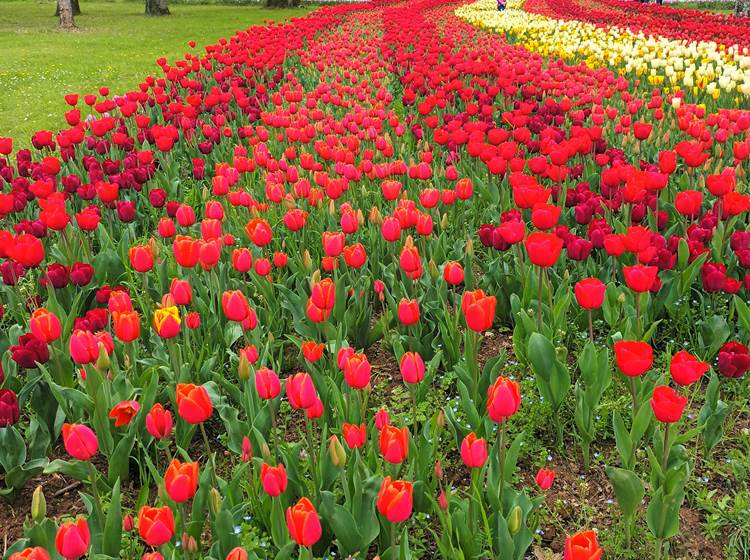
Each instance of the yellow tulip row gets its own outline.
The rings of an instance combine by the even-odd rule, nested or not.
[[[684,88],[697,94],[705,94],[715,99],[725,95],[735,96],[735,102],[750,95],[750,51],[736,47],[725,48],[716,42],[679,40],[633,32],[627,29],[615,26],[604,28],[582,21],[557,19],[525,11],[522,0],[509,0],[505,11],[497,11],[496,0],[480,0],[461,6],[455,11],[456,15],[473,25],[507,35],[510,41],[520,43],[533,52],[585,63],[591,67],[607,67],[618,73],[635,75],[652,85],[672,85],[675,89]]]

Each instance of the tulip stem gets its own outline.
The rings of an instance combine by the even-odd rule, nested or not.
[[[319,489],[317,479],[317,468],[316,470],[317,463],[314,440],[312,426],[312,422],[308,419],[305,420],[309,451],[309,466],[316,496],[319,492]]]
[[[397,549],[397,545],[398,541],[397,536],[397,523],[391,523],[390,540],[391,538],[391,560],[395,560],[398,558]]]
[[[505,442],[507,426],[507,419],[501,419],[501,426],[498,445],[499,459],[500,481],[498,492],[500,503],[500,511],[503,512],[503,496],[505,477],[505,469],[506,449]]]
[[[591,309],[587,309],[588,317],[588,324],[590,340],[593,344],[594,342],[594,337],[593,324],[592,313]]]
[[[418,435],[417,412],[417,396],[416,391],[417,393],[416,387],[411,387],[410,385],[409,390],[410,388],[411,397],[413,408],[413,427],[415,444],[417,444]]]
[[[89,460],[90,479],[91,487],[94,498],[94,507],[100,531],[103,531],[105,524],[101,500],[97,485],[97,471],[93,464]]]
[[[671,424],[667,423],[665,425],[663,445],[662,466],[662,470],[666,479],[666,471],[668,463],[669,451],[669,433]]]
[[[631,376],[629,378],[632,401],[633,407],[633,420],[635,420],[635,416],[637,412],[637,394],[635,377]]]
[[[543,281],[543,273],[544,269],[541,267],[539,267],[538,288],[538,296],[537,313],[538,315],[537,320],[538,326],[538,330],[541,334],[542,324],[542,303]]]
[[[205,429],[204,422],[200,422],[200,429],[204,443],[205,449],[207,455],[210,459],[213,472],[213,477],[215,485],[218,487],[217,475],[215,461],[215,454],[211,452],[210,444],[208,438],[207,434]]]
[[[635,296],[636,320],[636,334],[638,339],[640,340],[642,335],[641,330],[641,312],[640,297],[640,293],[636,291]]]

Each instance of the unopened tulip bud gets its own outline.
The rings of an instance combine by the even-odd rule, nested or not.
[[[310,284],[311,288],[315,285],[319,283],[321,278],[321,274],[319,269],[316,269],[312,274],[310,280]]]
[[[374,225],[382,225],[382,215],[377,207],[372,207],[369,214],[369,221]]]
[[[443,230],[447,229],[450,223],[449,221],[448,214],[444,213],[441,218],[440,222],[440,226],[442,230]]]
[[[439,272],[435,263],[433,259],[429,259],[428,267],[429,273],[433,281],[437,280],[440,277]]]
[[[447,510],[449,505],[448,502],[448,498],[446,493],[444,489],[442,489],[438,497],[438,502],[439,506],[443,511]]]
[[[41,484],[33,492],[31,504],[31,516],[35,523],[41,523],[46,516],[46,499]]]
[[[129,354],[126,353],[123,358],[123,365],[125,369],[129,369],[131,366],[131,360]]]
[[[522,522],[522,511],[520,506],[516,505],[511,511],[508,518],[508,529],[511,535],[515,535],[520,531]]]
[[[183,533],[181,543],[182,541],[182,546],[185,551],[191,555],[197,553],[198,547],[196,539],[187,533]]]
[[[126,532],[130,532],[133,530],[134,526],[134,522],[132,517],[130,514],[126,514],[123,519],[123,531]]]
[[[467,239],[466,245],[465,249],[467,254],[471,257],[473,257],[474,256],[473,241],[472,239]]]
[[[261,445],[261,456],[263,457],[264,461],[266,461],[270,460],[271,456],[271,452],[269,447],[267,443],[263,442]]]
[[[202,201],[207,201],[209,197],[209,188],[204,186],[201,193]]]
[[[308,271],[312,270],[312,261],[311,256],[308,250],[303,251],[303,264],[304,268]]]
[[[210,503],[212,511],[215,515],[219,513],[221,509],[222,499],[220,492],[213,486],[210,491]]]
[[[358,209],[357,212],[357,220],[359,225],[364,225],[365,221],[365,219],[362,211],[360,210],[362,209]]]
[[[625,300],[625,294],[621,292],[617,299],[618,303],[620,304],[624,304]]]
[[[96,369],[100,371],[100,372],[104,372],[109,369],[111,365],[111,361],[109,356],[104,345],[100,343],[99,346],[99,355],[95,364]]]
[[[247,381],[250,377],[251,372],[251,368],[250,363],[245,355],[244,351],[240,356],[238,368],[238,378],[242,381]]]
[[[434,473],[437,479],[442,479],[443,474],[442,463],[440,459],[438,459],[435,464],[434,469]]]
[[[338,468],[342,468],[345,466],[347,458],[345,449],[335,434],[329,440],[329,453],[332,463]]]
[[[445,414],[443,409],[440,409],[437,414],[436,419],[436,425],[439,430],[441,430],[445,428],[446,423],[446,419]]]

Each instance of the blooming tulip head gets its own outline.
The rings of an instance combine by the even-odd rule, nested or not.
[[[413,486],[411,482],[400,480],[392,480],[390,476],[386,476],[383,481],[377,500],[377,507],[380,514],[392,523],[400,523],[406,521],[410,516],[412,511],[413,497]]]
[[[576,300],[581,307],[588,310],[598,309],[603,304],[606,288],[605,284],[597,278],[586,278],[576,283],[574,291]]]
[[[171,412],[165,409],[160,403],[156,403],[149,412],[146,417],[146,426],[149,433],[156,439],[161,439],[169,437],[172,431],[173,421]]]
[[[62,330],[62,326],[60,321],[56,315],[44,308],[38,308],[32,314],[29,323],[32,334],[38,339],[49,344],[60,337]]]
[[[488,455],[486,441],[484,438],[478,438],[474,432],[470,432],[462,441],[460,449],[461,458],[466,466],[473,469],[482,467],[486,461]]]
[[[55,540],[55,546],[58,554],[67,560],[74,560],[80,558],[86,554],[90,545],[90,533],[88,525],[84,518],[79,518],[74,522],[63,523],[58,529]]]
[[[488,330],[492,326],[495,316],[496,300],[495,296],[487,296],[482,289],[477,290],[464,292],[462,297],[461,306],[467,325],[472,331],[481,332]]]
[[[516,413],[520,405],[521,398],[520,391],[520,387],[518,383],[505,377],[500,376],[488,389],[488,396],[487,405],[490,418],[494,421],[499,423],[505,421]]]
[[[422,381],[425,375],[425,364],[418,352],[406,352],[402,357],[400,364],[400,371],[405,382],[411,384],[416,384]]]
[[[650,402],[657,420],[664,423],[674,423],[679,421],[687,404],[687,397],[678,395],[670,386],[660,386],[655,388]]]
[[[653,349],[648,343],[641,341],[619,341],[614,344],[614,349],[617,366],[623,374],[629,377],[637,377],[647,372],[651,367],[653,363]]]
[[[265,463],[263,463],[261,467],[261,482],[265,492],[272,497],[278,496],[286,491],[288,481],[285,467],[283,463],[282,463],[275,467],[273,467]]]
[[[291,537],[298,545],[310,547],[318,541],[322,534],[322,528],[318,514],[314,506],[307,497],[302,497],[294,506],[287,508],[286,513],[287,526]]]
[[[674,381],[682,386],[690,385],[699,380],[702,375],[707,372],[710,367],[708,363],[699,360],[687,351],[681,350],[674,354],[670,363],[670,372]]]
[[[399,428],[389,425],[385,425],[380,432],[380,449],[383,456],[386,461],[392,464],[400,464],[407,458],[409,447],[409,433],[407,427]]]
[[[555,477],[555,471],[551,469],[543,468],[538,471],[535,479],[537,484],[542,491],[547,491],[552,485],[554,481]]]
[[[139,511],[138,518],[138,529],[140,537],[147,545],[155,547],[160,546],[170,541],[174,535],[175,531],[175,523],[172,511],[168,506],[158,507],[143,506]]]
[[[177,459],[173,459],[169,465],[164,476],[164,482],[167,493],[171,499],[178,503],[182,503],[187,501],[195,495],[197,489],[199,473],[199,466],[197,462],[192,462],[182,463]]]
[[[529,233],[524,242],[530,260],[533,264],[542,268],[549,268],[555,264],[563,248],[563,239],[554,234],[539,232]]]
[[[176,392],[176,400],[180,417],[188,423],[193,425],[202,423],[210,417],[213,411],[213,405],[210,397],[206,389],[202,386],[191,384],[178,384]]]
[[[64,423],[62,429],[62,434],[64,446],[66,450],[73,458],[84,461],[87,461],[97,453],[98,449],[98,440],[92,429],[82,424],[72,424]]]
[[[566,538],[564,560],[600,560],[603,553],[602,549],[599,547],[595,531],[585,531]]]

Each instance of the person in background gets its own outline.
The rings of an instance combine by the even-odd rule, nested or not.
[[[506,6],[506,0],[497,0],[497,10],[500,11],[504,11]]]

